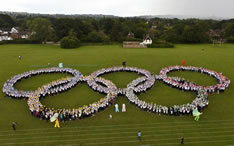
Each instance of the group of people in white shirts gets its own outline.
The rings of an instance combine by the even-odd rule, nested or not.
[[[53,67],[55,68],[48,68],[36,70],[28,71],[30,72],[25,72],[21,74],[14,76],[8,80],[4,83],[2,91],[8,96],[14,98],[20,99],[21,98],[28,98],[35,92],[33,91],[23,91],[15,89],[14,86],[17,82],[21,81],[22,79],[29,78],[36,75],[48,73],[64,73],[71,74],[73,77],[67,80],[66,83],[56,84],[57,83],[53,82],[54,85],[52,86],[58,86],[59,88],[51,88],[47,88],[51,90],[46,93],[49,94],[60,92],[59,91],[59,90],[63,91],[69,89],[75,85],[76,85],[82,75],[80,72],[74,69],[68,68],[59,68]],[[55,90],[57,90],[58,91],[53,91]],[[60,85],[62,84],[63,86]],[[44,95],[45,97],[45,94]]]
[[[170,67],[163,68],[160,72],[162,79],[165,83],[169,84],[174,87],[184,90],[191,91],[196,91],[201,88],[205,89],[208,93],[223,91],[228,87],[231,81],[221,73],[200,67],[188,66],[168,66]],[[215,85],[210,86],[206,86],[198,85],[195,83],[188,81],[187,80],[175,77],[168,77],[167,74],[174,71],[180,71],[178,70],[185,71],[190,71],[202,73],[207,74],[210,76],[214,77],[219,83]]]
[[[199,67],[187,66],[170,66],[162,69],[159,75],[154,75],[147,70],[131,67],[121,66],[123,67],[113,67],[99,70],[88,76],[83,76],[78,70],[67,68],[50,68],[30,71],[15,76],[5,82],[3,87],[3,91],[7,96],[17,98],[28,98],[28,106],[33,115],[42,119],[48,119],[54,115],[52,114],[59,113],[60,120],[66,120],[79,119],[93,115],[97,112],[113,104],[115,108],[115,112],[119,112],[119,105],[113,103],[117,95],[121,94],[126,96],[131,103],[135,104],[138,108],[155,113],[161,114],[172,115],[191,114],[196,107],[200,110],[209,105],[208,94],[217,91],[224,91],[229,86],[230,82],[227,78],[220,73]],[[105,94],[107,95],[98,101],[75,109],[60,109],[56,110],[52,108],[48,108],[40,103],[39,98],[44,96],[62,92],[72,88],[73,87],[79,83],[77,82],[85,82],[95,91]],[[180,105],[176,105],[169,107],[147,102],[139,99],[136,94],[141,92],[145,92],[153,86],[156,80],[161,80],[170,86],[178,88],[182,90],[196,92],[198,96],[190,103]],[[34,75],[44,74],[45,73],[67,73],[73,76],[54,81],[40,87],[35,91],[21,91],[14,88],[15,84],[24,78],[28,78]],[[168,72],[177,71],[179,70],[186,71],[193,71],[207,74],[216,78],[219,82],[218,84],[205,87],[178,77],[171,77],[167,76]],[[112,82],[101,77],[100,76],[104,74],[119,71],[135,72],[144,76],[136,79],[129,83],[126,88],[120,89]],[[123,102],[121,112],[126,112],[126,106]],[[111,113],[110,116],[112,118]]]
[[[133,90],[129,90],[126,95],[130,103],[134,104],[140,109],[142,109],[153,113],[169,115],[180,115],[191,114],[193,110],[197,108],[200,110],[201,110],[207,106],[208,106],[209,102],[208,99],[208,95],[206,91],[204,90],[199,90],[197,94],[197,97],[191,102],[193,103],[188,103],[180,105],[176,105],[169,107],[165,106],[150,102],[147,102],[143,100],[140,100],[134,92]]]
[[[58,119],[61,120],[74,120],[83,118],[88,117],[92,115],[95,115],[98,111],[102,110],[111,105],[113,101],[117,95],[117,91],[113,92],[109,92],[105,97],[100,99],[99,101],[92,103],[88,105],[84,105],[76,109],[60,109],[48,108],[41,104],[39,100],[39,98],[41,94],[45,95],[47,94],[46,92],[50,91],[49,88],[53,87],[53,84],[58,82],[60,83],[66,81],[66,78],[62,79],[64,80],[61,79],[57,81],[54,81],[39,88],[35,92],[32,96],[29,97],[28,101],[28,105],[30,110],[34,116],[39,117],[42,119],[47,119],[47,120],[52,117],[55,113],[58,113],[60,118]]]
[[[169,107],[161,105],[159,105],[155,103],[149,103],[145,101],[139,99],[136,94],[136,89],[138,89],[134,87],[138,84],[137,80],[141,80],[142,81],[147,80],[143,77],[139,78],[133,82],[130,83],[126,91],[126,95],[129,101],[134,104],[139,108],[145,110],[155,113],[161,114],[172,115],[191,114],[194,109],[198,108],[199,111],[209,105],[208,96],[208,94],[211,93],[216,92],[223,91],[229,86],[230,82],[231,81],[220,73],[199,67],[187,66],[170,66],[165,68],[161,70],[159,75],[155,75],[155,80],[161,80],[168,85],[177,88],[181,90],[196,92],[197,93],[197,97],[190,103],[185,104],[181,105],[176,105]],[[196,72],[205,73],[217,79],[219,83],[215,85],[211,86],[202,86],[179,77],[171,77],[167,76],[168,73],[174,71],[179,71],[177,70],[188,71],[192,71]],[[143,91],[147,91],[147,88],[144,88]]]

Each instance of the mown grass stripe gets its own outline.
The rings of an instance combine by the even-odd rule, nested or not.
[[[207,129],[211,130],[212,129],[219,129],[232,128],[234,127],[234,123],[231,124],[233,125],[225,125],[222,127],[211,128],[200,126],[202,125],[183,125],[177,126],[171,125],[173,126],[154,127],[137,127],[121,128],[117,129],[113,128],[109,129],[100,129],[84,130],[80,130],[74,131],[76,130],[64,131],[60,131],[60,129],[58,129],[59,131],[59,133],[76,133],[78,131],[79,133],[84,132],[91,132],[108,131],[113,131],[130,130],[134,130],[136,131],[140,129],[156,129],[161,128],[157,131],[168,131],[173,130],[167,128],[173,128],[174,131],[176,129],[181,129],[190,128],[190,129],[194,127],[196,129],[204,130]],[[38,134],[53,134],[58,133],[58,131],[48,132],[48,131],[36,133],[34,130],[32,133],[23,133],[15,134],[16,131],[12,131],[13,134],[6,134],[0,135],[0,137],[7,136],[25,135]],[[208,126],[212,126],[213,127],[210,123]],[[199,128],[195,127],[198,126]],[[217,125],[220,126],[220,125],[221,124]],[[164,129],[166,130],[163,130]]]
[[[185,144],[197,144],[212,143],[217,143],[230,142],[234,142],[234,140],[211,140],[209,141],[205,141],[189,142],[185,142]],[[141,145],[139,141],[140,140],[136,140],[134,141],[119,141],[110,143],[106,142],[98,143],[87,143],[84,145],[99,145],[110,144],[114,144],[129,143],[139,143]],[[174,142],[176,143],[153,143],[153,145],[177,145],[181,144],[178,142]],[[143,141],[146,142],[153,142],[157,140],[146,140],[148,141]],[[69,146],[77,145],[81,145],[79,144],[69,144]],[[143,145],[150,146],[147,144],[141,144]],[[230,146],[232,146],[231,144]]]
[[[191,125],[199,124],[200,125],[203,124],[209,124],[210,126],[210,123],[218,124],[218,125],[222,124],[226,124],[230,122],[232,124],[234,124],[234,120],[215,120],[213,121],[199,121],[199,123],[194,121],[188,122],[162,122],[142,124],[130,124],[114,125],[110,125],[106,126],[108,125],[102,126],[95,126],[79,127],[63,127],[62,130],[71,129],[81,129],[98,128],[102,128],[102,129],[106,127],[108,128],[119,127],[123,127],[136,126],[153,125],[157,125],[161,127],[161,125],[174,124],[186,124],[187,126],[187,123],[191,123]],[[54,130],[56,128],[42,128],[38,129],[27,129],[21,130],[23,129],[16,130],[21,132],[26,131],[32,131],[36,132],[34,131],[50,130]],[[8,130],[4,131],[0,131],[0,135],[2,133],[12,132],[12,130]],[[219,123],[221,122],[226,122],[224,123]],[[199,126],[197,125],[195,125],[197,126]]]
[[[80,137],[78,138],[85,136],[96,136],[109,135],[114,135],[118,134],[120,135],[127,134],[131,134],[136,136],[136,131],[134,132],[124,132],[108,133],[104,133],[88,134],[79,134],[73,135],[75,134],[69,135],[60,135],[54,136],[56,135],[50,136],[48,138],[48,135],[32,137],[27,137],[19,138],[13,137],[2,139],[0,139],[1,140],[5,141],[6,140],[14,141],[15,140],[24,140],[28,139],[30,140],[35,139],[39,139],[56,138],[73,137]],[[162,134],[157,131],[142,131],[143,134],[144,132],[144,137],[150,134],[145,134],[148,133],[152,133],[157,132],[157,133],[157,134],[153,136],[172,136],[179,135],[177,136],[185,135],[202,134],[212,134],[229,133],[233,133],[234,135],[234,130],[222,131],[206,132],[200,131],[200,130],[196,132],[180,133],[182,132],[175,132],[168,134]],[[190,130],[188,131],[192,131],[194,130]],[[80,140],[84,140],[86,139],[82,139]]]
[[[10,145],[19,144],[17,145],[26,144],[32,144],[41,143],[39,144],[45,143],[62,142],[78,142],[82,140],[82,139],[59,139],[57,140],[44,140],[40,141],[26,142],[9,143],[1,143],[0,145]],[[217,135],[213,136],[215,135],[208,136],[202,137],[204,136],[190,137],[186,137],[186,140],[192,139],[196,139],[213,138],[230,137],[234,139],[234,135],[229,135],[229,134],[227,135]],[[95,138],[91,138],[83,139],[84,140],[103,140],[101,139],[107,140],[112,139],[113,141],[113,139],[132,138],[137,138],[137,136],[122,136],[120,137],[107,137]],[[152,141],[163,141],[167,140],[165,141],[176,139],[178,139],[178,137],[177,138],[173,138],[157,139]],[[147,137],[155,137],[158,135],[148,135],[144,136],[144,138]],[[148,140],[146,141],[150,141],[152,140]]]

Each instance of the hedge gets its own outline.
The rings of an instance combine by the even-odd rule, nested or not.
[[[35,40],[21,39],[15,39],[13,40],[6,40],[0,41],[0,45],[7,44],[40,44],[40,41]]]
[[[153,44],[149,45],[146,46],[149,48],[174,48],[174,44],[164,41],[160,41],[154,42],[153,40]]]

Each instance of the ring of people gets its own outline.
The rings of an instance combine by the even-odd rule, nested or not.
[[[231,81],[220,73],[200,67],[188,66],[170,66],[162,69],[159,75],[155,75],[146,70],[135,67],[129,67],[122,66],[116,67],[104,68],[94,72],[87,76],[83,76],[82,73],[77,70],[69,68],[57,68],[57,67],[35,70],[16,75],[5,82],[3,88],[3,92],[8,96],[17,99],[28,99],[27,103],[32,114],[33,115],[42,119],[46,119],[52,122],[56,121],[56,123],[59,127],[58,120],[59,117],[62,121],[70,119],[82,119],[98,112],[113,104],[118,95],[125,95],[130,103],[134,104],[141,109],[154,113],[168,115],[191,115],[195,116],[195,120],[199,120],[200,111],[208,105],[208,95],[215,92],[219,93],[224,91],[229,85]],[[45,96],[63,92],[72,88],[82,82],[87,83],[89,87],[95,91],[105,94],[106,96],[95,102],[88,105],[84,105],[80,107],[72,109],[60,109],[48,108],[40,103],[40,98]],[[137,93],[144,92],[152,88],[157,80],[161,80],[166,84],[172,87],[182,90],[196,92],[197,94],[196,98],[190,103],[168,107],[154,103],[149,103],[143,100],[141,100],[137,97]],[[15,89],[14,85],[22,79],[41,74],[45,74],[47,73],[66,73],[72,75],[72,77],[63,78],[49,83],[40,87],[34,91],[23,91]],[[197,85],[196,83],[177,77],[171,77],[167,76],[168,73],[174,71],[178,71],[180,70],[197,72],[207,74],[215,78],[218,82],[216,85],[208,86]],[[134,72],[142,76],[129,83],[126,88],[120,89],[112,82],[99,76],[112,72]],[[118,105],[114,107],[118,107]]]

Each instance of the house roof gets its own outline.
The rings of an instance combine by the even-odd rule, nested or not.
[[[144,39],[145,40],[152,40],[150,36],[149,35],[148,33]]]
[[[135,37],[133,32],[129,32],[127,36],[127,37],[134,38]]]

